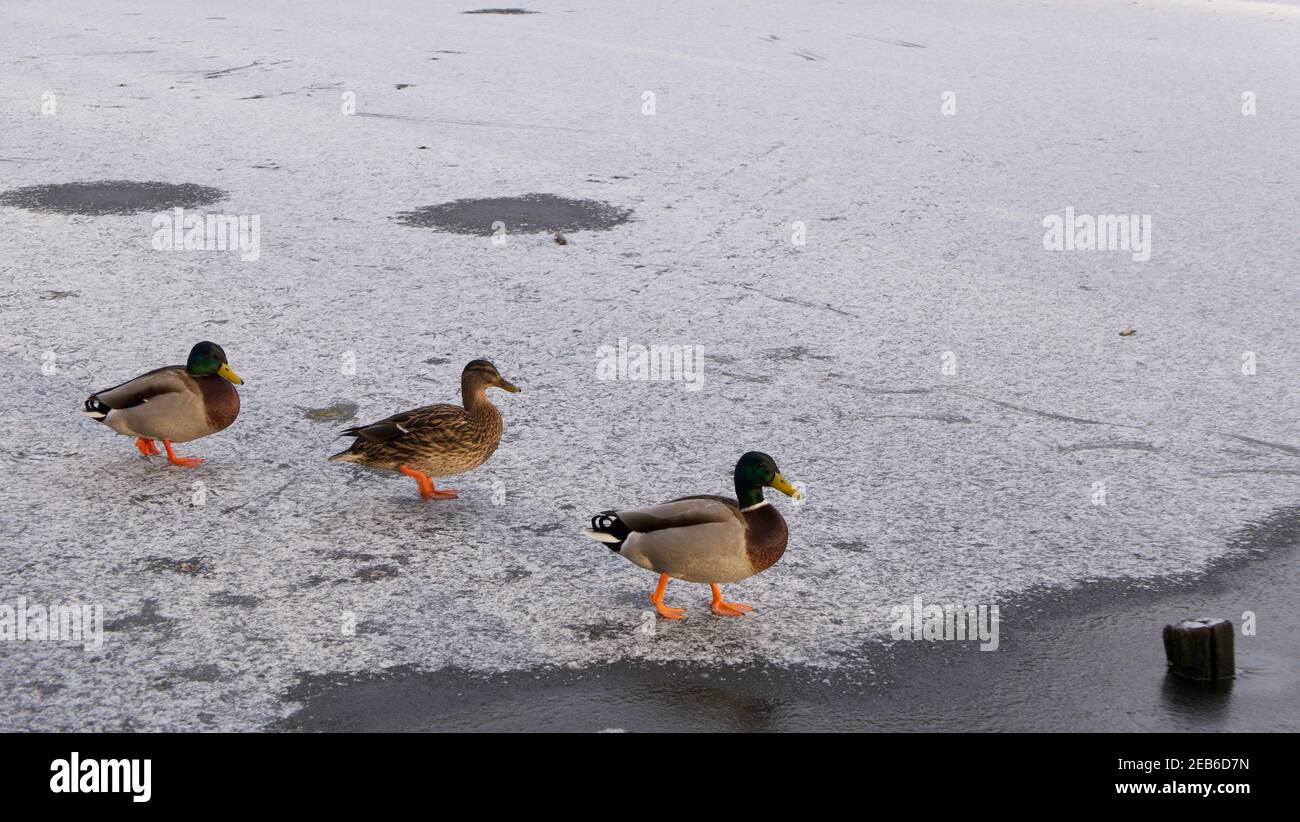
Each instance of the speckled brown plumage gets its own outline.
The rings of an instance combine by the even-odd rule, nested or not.
[[[395,470],[404,465],[434,478],[466,472],[484,463],[497,450],[503,431],[502,415],[485,394],[487,387],[496,386],[512,392],[519,390],[503,379],[489,361],[476,360],[467,365],[462,375],[462,396],[464,407],[448,404],[435,404],[399,413],[369,425],[354,427],[342,433],[358,438],[348,449],[331,457],[330,461],[351,462],[382,470]]]

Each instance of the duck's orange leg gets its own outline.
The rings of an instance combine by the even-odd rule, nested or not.
[[[411,468],[403,464],[398,466],[398,470],[403,474],[412,477],[417,483],[422,499],[451,499],[458,498],[458,491],[454,489],[438,490],[432,480],[425,473]]]
[[[203,462],[203,458],[180,457],[175,454],[171,443],[168,439],[162,439],[169,463],[183,467],[194,467]]]
[[[720,587],[715,583],[711,583],[712,595],[712,601],[710,609],[715,615],[724,616],[740,616],[753,610],[752,606],[738,603],[732,603],[724,601]]]
[[[151,456],[161,454],[156,445],[153,439],[142,437],[137,437],[135,443],[137,448],[142,455],[147,456]]]
[[[664,595],[669,578],[668,574],[664,573],[660,575],[658,584],[650,599],[655,606],[659,614],[665,618],[675,620],[683,618],[685,610],[684,608],[677,608],[666,605],[663,601]]]

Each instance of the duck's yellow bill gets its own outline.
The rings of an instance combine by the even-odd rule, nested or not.
[[[805,498],[803,492],[796,488],[790,483],[778,472],[770,485],[777,490],[797,500]]]
[[[503,378],[502,377],[498,383],[499,387],[511,393],[519,393],[520,390],[517,386]]]
[[[242,385],[244,382],[240,376],[230,368],[228,364],[223,363],[218,371],[218,375],[237,385]]]

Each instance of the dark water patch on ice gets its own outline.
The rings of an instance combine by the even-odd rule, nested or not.
[[[214,605],[220,606],[250,608],[256,607],[261,604],[262,599],[256,596],[235,594],[227,591],[212,594],[208,597],[208,601]]]
[[[763,375],[748,375],[725,371],[716,372],[722,376],[726,376],[739,381],[757,384],[770,384],[772,380],[771,376]]]
[[[320,586],[330,581],[325,577],[318,574],[313,574],[298,582],[293,583],[288,586],[289,593],[296,593],[302,590],[309,590]]]
[[[1001,601],[1000,650],[983,652],[971,641],[864,641],[861,648],[839,654],[842,664],[836,669],[710,664],[708,648],[701,648],[699,661],[658,664],[629,659],[576,669],[547,666],[505,673],[481,674],[453,667],[430,671],[404,666],[356,674],[304,674],[281,698],[302,707],[274,728],[301,731],[874,731],[1300,731],[1294,698],[1300,676],[1300,620],[1292,604],[1300,593],[1300,571],[1294,560],[1300,537],[1300,507],[1286,508],[1240,531],[1228,541],[1233,550],[1213,566],[1179,578],[1098,580],[1070,589],[1042,589]],[[1160,629],[1168,622],[1193,616],[1226,616],[1239,626],[1243,609],[1255,611],[1273,627],[1237,639],[1238,678],[1230,689],[1212,690],[1178,681],[1166,672]],[[607,621],[574,625],[575,635],[595,641],[634,634],[634,625]]]
[[[538,12],[516,7],[510,8],[489,8],[474,10],[464,11],[463,14],[484,14],[507,15],[516,15],[537,14]]]
[[[354,419],[359,408],[358,404],[347,401],[338,401],[331,405],[320,408],[302,408],[305,418],[317,422],[328,422],[337,423],[350,421]]]
[[[335,551],[327,555],[329,559],[352,560],[364,562],[372,561],[376,559],[376,555],[363,552],[339,551]]]
[[[407,226],[431,228],[454,233],[489,236],[493,234],[493,223],[503,223],[507,234],[528,233],[543,233],[608,230],[625,223],[632,217],[632,211],[606,202],[584,199],[569,198],[551,194],[534,193],[513,197],[465,199],[424,207],[397,215],[396,219]]]
[[[685,666],[640,666],[605,665],[578,671],[545,669],[518,675],[481,677],[457,668],[426,674],[404,667],[367,675],[306,677],[286,694],[286,701],[306,703],[304,708],[284,721],[277,729],[306,731],[501,730],[527,727],[535,730],[578,731],[669,729],[682,731],[771,730],[780,700],[766,694],[742,692],[741,676],[719,671],[714,674]]]
[[[497,575],[497,581],[501,584],[506,585],[519,582],[532,576],[533,572],[526,568],[516,566],[505,569]]]
[[[794,346],[781,348],[767,349],[763,352],[775,359],[785,361],[797,361],[805,359],[811,359],[825,361],[831,361],[833,357],[826,355],[814,354],[805,346]]]
[[[589,642],[597,641],[605,639],[626,638],[636,629],[636,622],[608,620],[603,620],[591,624],[574,626],[574,634],[582,640]]]
[[[832,549],[848,551],[856,553],[864,553],[867,549],[865,542],[843,540],[841,541],[836,541],[829,543]]]
[[[142,604],[140,613],[128,615],[117,619],[106,620],[103,625],[104,631],[123,631],[132,630],[137,628],[158,629],[169,632],[174,626],[177,621],[173,618],[167,617],[157,612],[157,599],[146,599]]]
[[[517,526],[535,535],[540,536],[560,530],[562,527],[559,523],[552,522],[548,523],[542,523]]]
[[[0,193],[0,204],[42,212],[88,215],[121,215],[209,205],[225,198],[227,193],[219,189],[193,184],[182,184],[114,180],[110,181],[77,182],[31,186]]]
[[[153,557],[146,560],[148,570],[156,571],[168,571],[190,576],[198,575],[209,570],[204,559],[199,557],[179,559],[160,557]]]
[[[398,576],[399,572],[396,567],[389,565],[378,565],[360,569],[353,574],[354,578],[369,582],[374,582],[385,578]]]

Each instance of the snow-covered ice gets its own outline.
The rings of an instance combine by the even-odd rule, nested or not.
[[[1199,569],[1232,549],[1232,534],[1294,499],[1300,471],[1296,148],[1300,127],[1300,6],[1248,2],[800,3],[738,6],[534,1],[531,15],[463,15],[474,3],[221,4],[205,15],[153,4],[8,2],[0,12],[0,190],[56,182],[136,179],[215,186],[230,195],[207,211],[261,217],[261,255],[154,250],[150,214],[75,217],[5,208],[0,266],[0,601],[102,603],[110,630],[99,652],[70,643],[0,642],[0,729],[234,729],[262,727],[292,710],[280,697],[301,673],[454,666],[486,672],[636,659],[835,667],[888,634],[888,610],[915,597],[986,602],[1105,577],[1156,578]],[[691,493],[730,492],[730,466],[747,449],[765,449],[809,494],[803,507],[771,493],[791,524],[791,549],[775,569],[727,590],[757,613],[732,621],[709,616],[706,589],[676,582],[668,593],[689,619],[640,632],[653,577],[577,534],[593,511]],[[325,463],[340,423],[311,419],[307,411],[352,401],[362,422],[426,402],[454,400],[461,365],[486,355],[524,392],[494,395],[508,426],[496,457],[458,482],[460,501],[423,504],[410,481]],[[193,472],[138,457],[131,442],[76,414],[86,394],[183,356],[198,339],[219,341],[244,379],[242,416],[229,430],[179,449],[208,460]],[[632,221],[604,232],[509,234],[506,242],[403,225],[395,215],[448,201],[532,193],[589,199],[633,210]],[[1151,260],[1116,251],[1045,251],[1042,220],[1064,212],[1152,215]],[[598,381],[597,350],[619,342],[701,346],[705,383]]]

